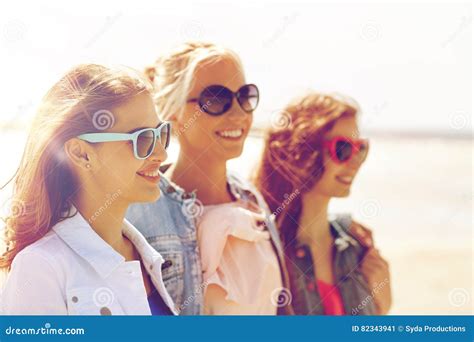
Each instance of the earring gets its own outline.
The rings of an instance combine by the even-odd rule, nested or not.
[[[87,169],[90,169],[91,167],[91,165],[89,164],[87,164],[85,165]]]

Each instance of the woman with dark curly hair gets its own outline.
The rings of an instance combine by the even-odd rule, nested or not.
[[[256,177],[256,182],[277,221],[285,248],[286,262],[289,273],[293,307],[296,314],[358,315],[387,314],[391,304],[390,276],[387,263],[372,244],[370,233],[359,224],[351,220],[350,216],[340,216],[332,220],[328,219],[328,204],[333,197],[345,197],[349,195],[352,183],[360,167],[367,157],[369,146],[368,140],[360,138],[357,123],[358,105],[351,100],[338,95],[311,93],[290,103],[281,114],[280,121],[285,124],[268,132],[263,158]],[[367,241],[362,241],[359,236],[364,236],[364,230]]]

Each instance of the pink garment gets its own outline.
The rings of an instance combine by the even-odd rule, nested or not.
[[[205,206],[203,213],[198,223],[198,241],[200,249],[205,289],[205,314],[222,315],[226,314],[237,315],[275,315],[277,311],[276,301],[277,302],[279,290],[282,286],[279,264],[270,240],[270,235],[260,223],[265,219],[264,215],[255,212],[247,208],[245,202],[239,201],[218,205]]]

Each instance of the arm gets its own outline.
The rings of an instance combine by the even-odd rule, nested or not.
[[[358,241],[363,246],[368,249],[367,250],[362,260],[361,269],[362,273],[365,277],[374,297],[375,303],[379,315],[386,315],[389,311],[392,303],[391,288],[391,282],[388,262],[381,256],[379,250],[374,247],[373,235],[371,230],[357,222],[352,221],[350,232]]]
[[[47,260],[40,254],[33,252],[20,253],[15,258],[5,284],[1,297],[1,312],[5,315],[67,315],[67,308],[65,299],[63,293],[63,289],[58,278],[58,274]]]

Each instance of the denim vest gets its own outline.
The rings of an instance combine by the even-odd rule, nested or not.
[[[331,232],[334,238],[333,257],[333,266],[336,285],[341,293],[344,309],[346,315],[377,315],[374,299],[364,277],[360,271],[360,263],[367,249],[360,245],[355,238],[351,236],[349,231],[352,219],[345,215],[330,221]],[[309,246],[299,243],[296,239],[288,245],[286,250],[287,266],[290,277],[293,309],[297,315],[324,315],[324,309],[320,295],[316,286],[313,259]]]
[[[180,315],[198,315],[203,313],[203,292],[204,288],[202,276],[201,263],[197,240],[196,219],[202,211],[202,205],[196,198],[195,192],[188,193],[162,175],[159,184],[161,195],[157,202],[136,204],[129,207],[126,217],[145,237],[150,244],[166,259],[162,270],[163,280],[167,290],[173,299]],[[267,219],[265,223],[271,236],[274,249],[278,257],[281,270],[283,287],[289,288],[288,275],[286,271],[282,246],[274,220],[261,194],[251,184],[228,171],[227,180],[230,191],[235,198],[254,202],[265,211]],[[277,307],[279,314],[292,314],[291,304]],[[163,173],[170,165],[165,165],[160,169]]]

